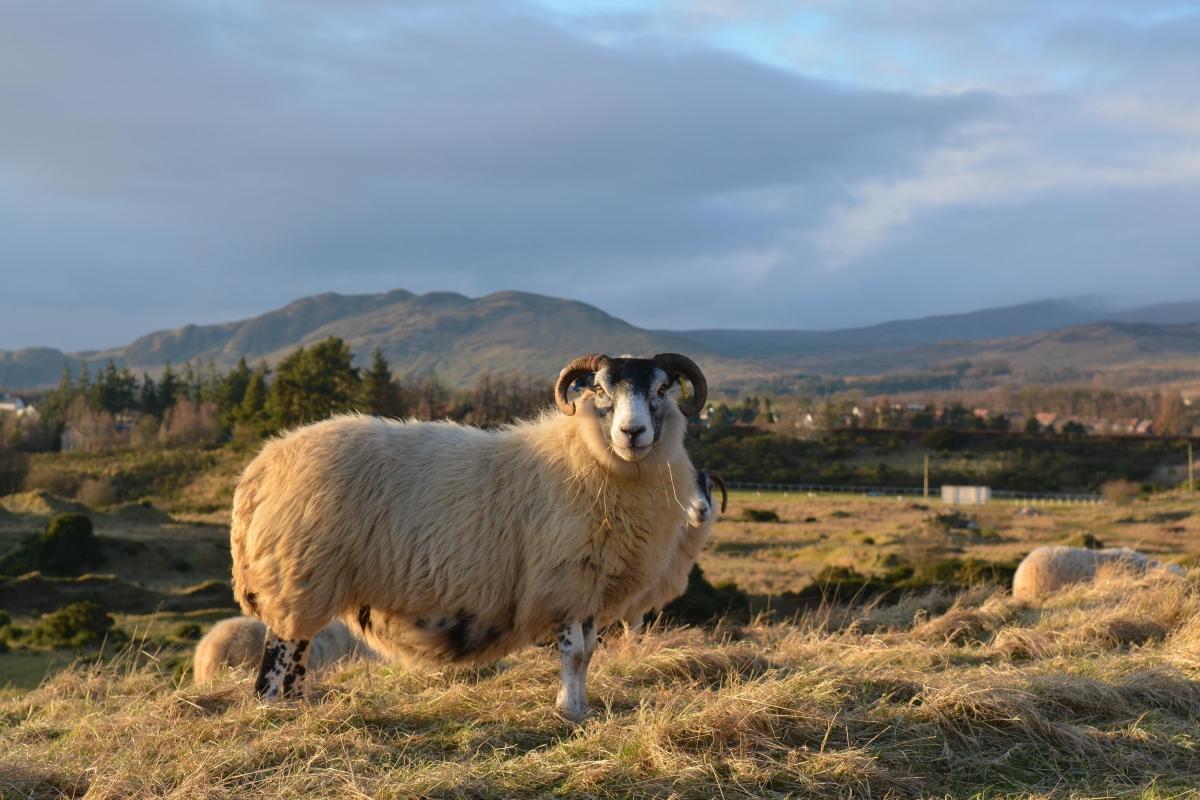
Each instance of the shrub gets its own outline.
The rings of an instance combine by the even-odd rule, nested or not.
[[[0,559],[0,573],[12,575],[37,570],[50,575],[74,576],[99,563],[102,558],[90,518],[83,514],[67,513],[52,517],[43,533],[30,539]]]
[[[937,450],[953,450],[963,446],[965,437],[960,432],[949,428],[937,428],[930,431],[922,436],[921,444],[928,449]]]
[[[1117,505],[1128,505],[1136,500],[1141,490],[1138,485],[1130,481],[1118,479],[1106,482],[1102,487],[1102,493],[1105,501]]]
[[[19,491],[26,477],[28,470],[28,455],[0,444],[0,496],[10,494]]]
[[[909,579],[898,583],[898,588],[911,589],[921,589],[930,587],[965,588],[988,584],[1003,585],[1010,583],[1017,567],[1013,564],[988,562],[972,558],[963,559],[947,558],[920,565]]]
[[[133,447],[139,450],[153,450],[159,446],[158,436],[161,422],[158,418],[147,413],[136,424],[131,433],[130,442]]]
[[[36,541],[35,559],[37,568],[49,574],[76,575],[100,560],[100,554],[91,519],[85,515],[76,513],[57,514],[51,518],[44,533]]]
[[[112,505],[118,501],[118,493],[112,480],[105,477],[100,478],[87,478],[82,484],[76,496],[77,500],[90,508],[98,508]]]
[[[180,623],[173,628],[172,635],[177,639],[194,641],[200,639],[202,631],[199,625],[195,623]]]
[[[1068,538],[1063,544],[1075,547],[1079,547],[1089,549],[1104,549],[1104,543],[1090,532],[1080,532]]]
[[[49,466],[39,465],[31,468],[26,475],[23,484],[24,491],[44,490],[52,494],[64,497],[73,496],[78,489],[80,484],[78,476]]]
[[[99,603],[80,600],[43,616],[31,631],[30,642],[41,646],[58,648],[67,647],[81,647],[100,643],[107,638],[112,639],[118,632],[114,630],[114,620]]]
[[[764,523],[769,522],[780,522],[780,518],[776,512],[768,509],[746,508],[743,512],[743,519],[747,521]]]
[[[210,446],[219,442],[222,431],[216,405],[212,403],[195,403],[185,399],[179,399],[164,415],[158,434],[159,443],[165,447],[196,446]]]

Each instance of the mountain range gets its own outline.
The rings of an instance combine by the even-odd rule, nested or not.
[[[0,385],[9,389],[31,389],[56,383],[66,362],[98,367],[110,360],[137,371],[158,372],[168,362],[202,361],[229,368],[241,357],[273,363],[295,349],[334,335],[347,341],[361,363],[378,347],[401,376],[434,373],[451,385],[469,385],[484,370],[553,376],[568,359],[587,352],[632,353],[682,351],[701,361],[715,386],[739,387],[758,380],[791,375],[820,375],[844,378],[901,373],[969,372],[972,364],[981,374],[1052,383],[1092,379],[1098,374],[1127,374],[1131,385],[1200,376],[1200,302],[1162,304],[1115,312],[1083,300],[1052,300],[833,331],[704,329],[679,331],[641,329],[583,302],[514,291],[498,292],[474,299],[448,291],[423,294],[397,290],[381,294],[345,295],[330,293],[304,298],[253,318],[213,325],[193,325],[147,334],[122,347],[67,353],[49,347],[0,352]]]

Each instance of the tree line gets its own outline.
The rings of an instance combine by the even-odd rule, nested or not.
[[[222,373],[215,365],[186,363],[177,368],[168,363],[157,378],[145,373],[139,376],[111,361],[93,375],[84,363],[76,372],[66,364],[58,385],[39,398],[38,416],[4,419],[3,444],[23,450],[102,449],[125,446],[142,447],[206,446],[225,442],[252,443],[268,435],[338,413],[358,412],[394,418],[449,419],[490,428],[535,414],[551,403],[547,380],[526,376],[483,373],[471,389],[459,390],[447,386],[434,374],[399,379],[378,347],[366,367],[355,367],[353,350],[339,337],[331,337],[307,347],[298,348],[271,368],[264,361],[252,366],[243,358],[231,369]]]

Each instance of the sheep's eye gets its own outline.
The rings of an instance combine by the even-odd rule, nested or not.
[[[670,384],[669,383],[665,383],[660,386],[657,392],[659,396],[665,396],[669,388]]]
[[[606,398],[607,394],[603,387],[597,385],[594,390],[596,397],[601,399]]]

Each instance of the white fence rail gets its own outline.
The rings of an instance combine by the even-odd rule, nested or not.
[[[743,482],[730,481],[726,483],[730,489],[758,491],[802,492],[842,494],[857,494],[871,496],[900,496],[923,497],[924,491],[922,487],[870,486],[789,483]],[[1037,503],[1104,503],[1103,495],[1084,493],[1045,493],[994,489],[991,493],[993,499],[1021,501],[1032,504]],[[941,499],[941,486],[929,486],[929,500]]]

